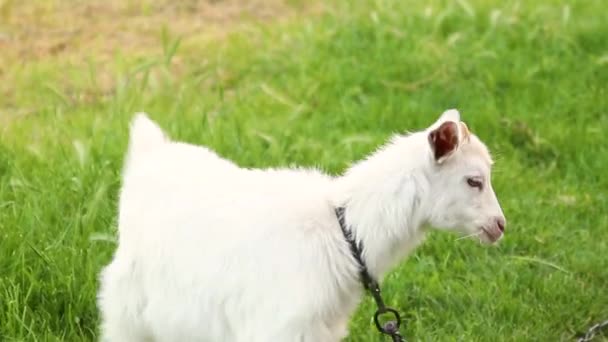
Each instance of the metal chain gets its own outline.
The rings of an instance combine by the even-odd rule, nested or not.
[[[352,232],[347,226],[345,220],[345,207],[337,207],[334,211],[345,239],[349,243],[352,255],[359,265],[360,271],[360,279],[365,289],[369,291],[376,303],[377,309],[374,315],[374,320],[376,327],[380,333],[391,337],[394,342],[407,342],[400,334],[399,330],[402,320],[398,311],[390,307],[386,306],[382,297],[380,287],[377,281],[369,272],[361,254],[362,246],[361,242],[357,243]],[[381,321],[381,316],[391,316],[392,320],[388,320],[383,323]]]
[[[577,340],[577,342],[588,342],[592,340],[599,332],[600,334],[603,329],[608,328],[608,320],[607,320],[600,323],[598,323],[589,328],[585,335]]]

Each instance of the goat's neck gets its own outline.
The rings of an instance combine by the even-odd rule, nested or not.
[[[423,240],[425,234],[423,228],[426,218],[423,207],[428,187],[427,173],[429,162],[429,147],[425,136],[419,133],[404,137],[399,137],[366,159],[356,164],[337,180],[339,196],[336,200],[337,204],[346,206],[345,221],[357,241],[363,244],[362,255],[370,271],[377,277],[381,277],[393,267]]]

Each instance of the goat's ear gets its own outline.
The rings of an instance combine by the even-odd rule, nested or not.
[[[454,109],[451,109],[444,111],[439,118],[435,123],[429,127],[429,130],[433,130],[437,129],[440,125],[446,122],[451,121],[456,123],[460,122],[460,114],[458,110]]]
[[[428,140],[436,161],[437,163],[441,163],[449,157],[453,152],[457,150],[459,143],[459,133],[460,127],[457,121],[445,121],[436,128],[430,131],[428,135]]]

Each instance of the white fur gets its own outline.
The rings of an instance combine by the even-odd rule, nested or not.
[[[399,136],[365,160],[356,164],[340,177],[331,177],[316,170],[290,169],[269,170],[243,169],[205,148],[168,140],[162,131],[143,114],[137,115],[132,124],[130,145],[120,194],[119,245],[113,260],[102,272],[99,304],[102,316],[102,340],[114,342],[131,341],[303,341],[312,342],[337,341],[346,336],[348,319],[362,296],[357,267],[334,214],[335,206],[346,205],[346,221],[364,246],[364,258],[373,274],[380,278],[422,241],[428,226],[456,229],[466,233],[482,232],[481,227],[492,227],[494,218],[503,216],[489,182],[491,160],[484,145],[474,136],[462,143],[449,159],[440,164],[434,160],[426,135],[444,120],[460,121],[456,110],[448,112],[427,130],[405,136]],[[469,175],[485,177],[488,185],[483,192],[469,188],[464,180]]]

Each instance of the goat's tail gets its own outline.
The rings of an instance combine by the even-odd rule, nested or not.
[[[131,123],[130,133],[129,152],[132,153],[137,154],[158,146],[166,142],[167,138],[162,130],[156,123],[149,119],[146,113],[140,112],[141,113],[136,113]]]
[[[164,133],[158,125],[150,119],[148,118],[147,114],[141,112],[135,114],[130,126],[130,133],[129,146],[127,156],[129,161],[141,155],[166,143],[168,139]]]

